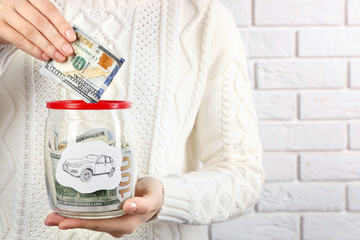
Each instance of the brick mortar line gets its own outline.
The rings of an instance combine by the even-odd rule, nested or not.
[[[338,214],[343,214],[356,215],[360,215],[360,211],[349,211],[342,210],[338,211],[316,211],[298,212],[254,212],[244,215],[243,217],[249,216],[253,216],[266,215],[282,216],[286,217],[291,216],[298,216],[316,214],[322,213],[325,215],[331,215],[335,213]]]
[[[285,150],[281,150],[277,151],[273,150],[264,150],[265,153],[274,154],[301,154],[320,154],[318,155],[324,154],[328,155],[329,154],[340,154],[359,155],[360,153],[359,149],[354,149],[356,150],[338,150],[340,151],[334,150],[327,150],[329,151],[323,150],[303,150],[299,151],[293,150],[295,151]]]
[[[302,184],[312,185],[316,184],[323,185],[327,184],[328,185],[335,185],[346,186],[346,184],[351,183],[356,183],[360,181],[360,177],[359,179],[339,180],[307,180],[284,182],[267,182],[267,185],[298,185]]]
[[[330,124],[338,123],[346,124],[348,123],[344,121],[351,120],[355,121],[360,120],[360,119],[354,119],[314,119],[301,119],[283,120],[284,121],[276,120],[259,120],[259,123],[271,123],[269,124],[275,123],[279,123],[283,124],[288,123],[288,124],[295,123],[299,123],[314,124],[325,123],[323,124],[332,123]]]
[[[252,63],[253,73],[252,75],[253,79],[252,78],[253,82],[254,89],[257,89],[258,87],[258,81],[256,80],[258,76],[257,73],[256,69],[256,65],[255,62]]]
[[[252,61],[256,63],[257,61],[266,62],[270,61],[279,62],[289,62],[289,60],[297,60],[298,63],[299,62],[303,62],[315,60],[315,61],[324,62],[334,62],[334,60],[340,61],[340,60],[345,62],[348,61],[356,60],[360,60],[360,53],[359,56],[321,56],[297,57],[299,56],[293,57],[251,57],[249,56],[247,57],[248,61]],[[290,61],[292,62],[296,62],[296,61]]]
[[[350,147],[351,142],[350,129],[350,123],[347,123],[347,130],[346,128],[347,134],[347,143],[346,148],[347,150],[351,149],[351,145]]]
[[[273,215],[272,217],[298,217],[302,218],[307,216],[305,215],[310,215],[315,214],[317,215],[322,212],[304,212],[304,214],[300,213],[302,212],[296,212],[294,215],[293,212],[278,212],[280,213],[274,212],[263,212],[257,213],[253,212],[255,213],[250,213],[243,216],[244,217],[250,216],[253,217],[257,217],[255,216],[261,217],[261,215],[266,215],[266,217],[271,217],[271,215]],[[337,212],[324,212],[324,215],[333,215],[334,213],[337,214],[341,215],[345,213],[345,214],[350,215],[359,215],[360,213],[360,212],[354,212],[341,211]],[[303,230],[301,229],[300,229],[298,230]]]
[[[298,154],[319,154],[319,152],[322,154],[334,154],[334,152],[337,154],[358,154],[358,150],[354,151],[344,151],[338,150],[340,151],[332,150],[321,150],[317,149],[315,150],[277,150],[264,150],[265,153],[270,153],[274,154],[278,153],[278,154],[282,153],[286,153],[291,154],[289,153]]]
[[[347,77],[346,75],[347,79],[347,87],[350,88],[351,88],[351,62],[349,59],[347,62]]]
[[[297,173],[296,181],[297,180],[296,182],[301,182],[301,154],[299,154],[301,153],[297,154],[296,164],[297,168],[296,171],[297,169],[296,173]]]
[[[284,211],[264,212],[253,212],[242,216],[242,217],[251,216],[257,216],[261,217],[261,215],[267,215],[282,216],[286,217],[291,216],[299,216],[315,214],[322,214],[326,215],[339,214],[358,215],[360,215],[360,210],[358,211],[347,211],[343,209],[344,210],[334,211],[303,211],[305,212],[297,211]]]
[[[342,123],[343,125],[348,125],[350,123],[344,121],[340,122],[339,123],[339,119],[335,119],[331,120],[323,119],[316,120],[312,119],[298,120],[299,119],[284,120],[264,119],[260,119],[259,122],[260,125],[278,125],[289,126],[293,126],[297,124],[300,125],[314,125],[325,124],[329,125],[329,124],[333,125],[335,124],[339,125]],[[343,150],[346,151],[353,150],[352,148],[348,148],[347,144]],[[360,123],[359,119],[355,119],[353,123]],[[346,132],[348,132],[347,130],[347,126],[346,127]]]
[[[354,154],[359,155],[360,153],[360,149],[348,150],[349,149],[344,149],[342,150],[327,150],[329,151],[321,150],[303,150],[299,151],[281,150],[276,151],[272,150],[264,150],[265,153],[274,154],[287,154],[291,155],[300,154],[338,154],[345,154],[343,153],[350,154]]]
[[[299,225],[299,239],[302,240],[304,239],[304,230],[303,232],[304,226],[304,218],[301,214],[299,222],[300,227]]]
[[[295,89],[294,90],[293,92],[292,89],[285,88],[287,89],[270,89],[261,88],[257,89],[254,89],[251,91],[261,93],[267,93],[271,92],[280,94],[281,93],[286,93],[290,94],[291,93],[295,95],[295,94],[300,93],[298,94],[305,93],[317,93],[320,91],[326,93],[332,93],[330,92],[339,93],[343,93],[341,92],[347,93],[352,92],[357,93],[355,92],[360,92],[360,88],[337,88],[329,89],[331,88],[317,89],[303,89],[299,90]]]
[[[353,212],[354,211],[350,211],[349,206],[348,191],[349,193],[349,185],[346,185],[345,192],[345,210],[349,212]]]
[[[355,122],[360,120],[360,118],[343,119],[343,120],[336,118],[332,119],[326,118],[328,119],[299,119],[293,118],[295,119],[259,119],[259,123],[279,123],[284,124],[303,123],[309,124],[314,123],[314,124],[323,123],[342,123],[346,124],[348,123],[344,121],[353,121]]]
[[[303,30],[307,29],[312,30],[320,30],[324,29],[328,30],[333,29],[343,29],[341,30],[348,29],[353,29],[360,28],[360,22],[359,24],[345,25],[318,25],[314,24],[310,25],[263,25],[247,25],[249,26],[241,25],[236,25],[239,30],[267,30],[273,29],[278,30],[295,30],[293,29]]]
[[[255,0],[251,0],[250,5],[251,3],[251,26],[255,26]]]
[[[348,18],[348,0],[345,0],[344,5],[344,25],[349,25]]]
[[[360,211],[358,212],[353,212],[355,211],[350,212],[350,211],[341,210],[339,211],[292,211],[294,212],[289,211],[285,212],[280,212],[282,213],[286,213],[290,214],[293,213],[293,217],[296,214],[308,215],[315,214],[325,214],[323,215],[329,214],[327,215],[334,214],[345,214],[343,213],[350,214],[350,213],[359,214],[360,216]],[[264,214],[268,214],[266,213],[272,214],[277,213],[276,211],[274,212],[259,212],[257,213]]]
[[[295,181],[297,180],[291,181],[267,181],[266,180],[265,185],[280,185],[278,186],[289,185],[303,184],[312,185],[317,184],[321,185],[328,184],[333,184],[344,185],[358,183],[360,182],[360,179],[356,179],[358,180],[303,180]],[[359,211],[360,213],[360,210]]]
[[[300,30],[296,29],[294,38],[295,42],[295,45],[293,46],[294,50],[293,58],[296,59],[299,57],[299,31]]]
[[[320,88],[304,89],[306,88],[299,90],[295,89],[283,88],[285,89],[275,88],[268,89],[266,88],[258,88],[251,91],[256,92],[267,93],[271,92],[278,93],[294,93],[292,94],[301,93],[317,93],[321,92],[328,93],[334,92],[335,93],[347,93],[352,92],[357,93],[355,92],[360,92],[360,88],[323,88],[325,89]]]
[[[359,56],[300,56],[295,59],[320,59],[318,60],[323,59],[329,59],[334,60],[332,59],[347,60],[351,60],[359,58],[360,55],[359,53]],[[360,29],[359,30],[360,32]]]
[[[296,109],[295,108],[296,112],[295,110],[296,114],[296,118],[299,122],[301,119],[301,92],[296,92],[296,103],[295,105]]]

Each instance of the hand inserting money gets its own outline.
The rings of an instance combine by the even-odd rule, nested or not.
[[[77,41],[72,43],[74,50],[74,54],[63,63],[58,63],[51,59],[41,70],[40,73],[45,76],[56,81],[83,100],[88,103],[95,103],[99,101],[104,92],[110,84],[125,60],[118,57],[104,46],[99,43],[83,30],[76,26],[73,26],[77,36]]]
[[[66,60],[66,57],[73,54],[73,50],[70,43],[76,40],[76,36],[74,31],[71,26],[51,2],[47,0],[14,0],[10,1],[6,0],[0,0],[0,31],[0,44],[9,43],[28,53],[38,59],[44,61],[49,61],[51,58],[58,62],[62,62]]]

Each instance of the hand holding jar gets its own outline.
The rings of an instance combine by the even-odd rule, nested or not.
[[[123,206],[123,211],[127,213],[120,217],[105,219],[77,219],[64,217],[56,213],[52,213],[47,216],[45,223],[48,226],[58,226],[61,230],[79,228],[97,231],[106,232],[114,237],[119,238],[126,234],[130,234],[135,231],[136,228],[153,217],[157,213],[161,206],[163,201],[162,186],[160,181],[154,178],[149,177],[141,180],[137,183],[134,197],[126,201]]]

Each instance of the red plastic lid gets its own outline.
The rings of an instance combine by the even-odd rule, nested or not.
[[[103,110],[120,109],[124,109],[131,108],[131,102],[123,101],[119,101],[101,100],[97,103],[87,103],[81,100],[66,100],[62,101],[56,101],[48,102],[46,103],[47,107],[47,108],[54,109],[58,109],[79,110]]]

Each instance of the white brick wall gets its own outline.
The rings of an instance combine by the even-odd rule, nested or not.
[[[360,28],[356,27],[357,28],[326,28],[322,29],[320,28],[299,30],[298,47],[299,56],[304,57],[355,57],[360,55],[360,45],[358,44],[360,40],[360,33],[359,35]]]
[[[351,61],[350,64],[350,86],[353,88],[360,88],[360,61]]]
[[[360,25],[360,16],[358,12],[358,11],[360,8],[360,1],[356,0],[348,0],[348,6],[347,23],[350,25]]]
[[[358,183],[354,184],[350,184],[348,187],[347,191],[348,200],[347,204],[349,212],[350,211],[360,211],[360,203],[359,205],[360,199],[360,184]]]
[[[360,39],[360,0],[221,0],[229,7],[236,20],[246,48],[249,64],[248,68],[254,88],[253,98],[260,122],[260,134],[265,152],[263,161],[266,175],[266,181],[260,201],[250,214],[231,221],[210,226],[208,231],[210,240],[360,240]]]
[[[266,175],[266,182],[278,182],[295,181],[297,178],[297,158],[298,160],[297,154],[281,153],[265,153],[263,158],[263,162],[264,168]]]
[[[242,38],[247,50],[247,58],[256,58],[263,57],[261,58],[280,57],[290,57],[294,54],[295,36],[295,31],[289,30],[265,30],[261,29],[259,30],[253,29],[255,30],[246,30],[240,31]]]
[[[254,11],[256,25],[328,25],[340,25],[343,21],[344,4],[345,0],[290,0],[255,0],[255,13]]]
[[[324,181],[328,180],[332,181],[353,180],[360,180],[360,154],[323,154],[305,154],[301,155],[300,172],[301,173],[300,177],[302,181]],[[360,202],[358,203],[359,207],[360,207]]]
[[[300,115],[301,119],[313,119],[317,120],[340,119],[360,119],[360,92],[358,91],[325,92],[317,91],[318,92],[304,93],[300,93]]]
[[[342,123],[270,123],[260,124],[260,132],[262,139],[263,148],[267,151],[300,151],[329,150],[341,150],[346,147],[347,140],[346,137],[346,125]]]
[[[345,187],[343,184],[325,183],[284,183],[280,184],[270,183],[265,186],[262,197],[259,201],[257,208],[258,212],[290,212],[301,211],[305,212],[312,211],[340,211],[345,209]]]
[[[257,115],[260,120],[290,120],[295,118],[297,113],[296,110],[296,100],[297,102],[296,94],[292,93],[288,93],[264,92],[257,91],[253,93],[254,104],[257,110]]]
[[[356,123],[350,123],[349,126],[349,135],[350,135],[349,139],[350,143],[349,145],[350,149],[354,150],[359,149],[360,149],[360,123]]]
[[[299,227],[300,217],[289,214],[276,214],[272,215],[262,214],[249,214],[249,215],[239,218],[228,223],[218,224],[214,224],[212,227],[212,239],[217,240],[265,240],[269,239],[276,240],[282,240],[297,239],[299,232]]]
[[[341,88],[347,85],[346,84],[347,66],[345,62],[335,61],[314,61],[309,60],[305,61],[289,59],[290,60],[273,62],[265,61],[267,62],[260,61],[256,63],[256,78],[258,89],[300,89],[323,88]]]
[[[359,240],[360,232],[360,224],[359,226],[360,218],[360,214],[339,213],[337,214],[332,213],[330,214],[304,214],[303,221],[303,240]]]

